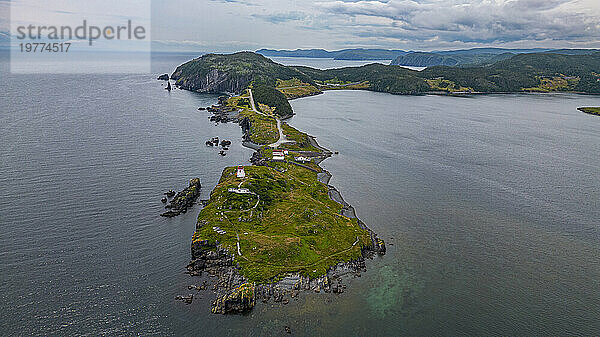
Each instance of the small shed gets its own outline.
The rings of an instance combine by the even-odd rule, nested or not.
[[[285,159],[284,152],[280,150],[274,150],[273,153],[272,159],[275,161],[284,161]]]

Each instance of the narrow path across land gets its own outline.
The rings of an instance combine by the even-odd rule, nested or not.
[[[281,126],[281,122],[279,118],[275,117],[274,117],[277,123],[277,126],[279,134],[279,139],[275,142],[268,145],[273,148],[277,148],[281,144],[290,142],[286,137],[282,130]],[[248,89],[249,94],[249,98],[252,110],[254,112],[261,115],[269,117],[265,114],[261,112],[256,109],[251,89]]]

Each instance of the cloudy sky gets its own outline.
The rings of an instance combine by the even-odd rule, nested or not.
[[[198,51],[219,51],[254,50],[260,48],[293,49],[298,48],[314,48],[337,49],[358,47],[415,50],[454,49],[486,46],[513,47],[583,48],[588,47],[600,48],[600,0],[340,0],[168,0],[154,0],[152,4],[152,37],[157,47],[168,49],[184,49]],[[0,23],[0,32],[10,30],[4,18]],[[0,0],[0,10],[6,12],[7,0]]]

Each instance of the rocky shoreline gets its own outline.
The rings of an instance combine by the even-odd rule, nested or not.
[[[219,314],[243,313],[252,309],[258,300],[264,303],[271,301],[285,305],[297,298],[302,291],[342,294],[347,287],[343,280],[347,277],[360,277],[362,272],[366,271],[365,259],[371,258],[377,254],[385,254],[386,249],[383,241],[356,216],[354,208],[346,202],[336,188],[328,184],[332,175],[324,169],[318,176],[319,181],[327,185],[329,197],[343,206],[340,214],[350,218],[356,218],[361,228],[365,229],[370,234],[371,244],[361,249],[361,257],[352,261],[339,263],[328,270],[326,274],[320,277],[311,279],[297,274],[286,276],[267,284],[260,284],[250,283],[238,272],[239,268],[234,259],[234,255],[227,250],[219,247],[218,243],[211,243],[206,240],[192,243],[191,250],[192,259],[187,268],[187,273],[193,276],[201,276],[204,280],[202,286],[190,285],[189,289],[195,289],[199,292],[210,289],[216,294],[216,298],[212,303],[212,313]],[[243,134],[243,145],[256,150],[250,159],[253,165],[268,165],[268,161],[259,154],[260,145],[252,143],[250,139],[250,122],[248,118],[242,118],[232,117],[226,121],[236,121],[241,127]],[[316,161],[317,165],[324,160],[332,155],[332,152],[320,146],[313,137],[309,136],[311,144],[324,152]],[[215,106],[211,107],[212,113],[220,113],[229,107],[223,107],[224,101],[220,99],[220,107]],[[190,304],[194,294],[186,296],[179,296],[178,299]],[[200,220],[196,226],[208,225]]]

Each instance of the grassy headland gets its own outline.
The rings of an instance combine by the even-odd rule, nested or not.
[[[245,168],[246,178],[236,178],[236,167],[229,167],[224,170],[220,181],[211,194],[210,202],[200,212],[197,229],[193,237],[194,242],[205,240],[216,242],[231,253],[240,267],[240,273],[252,282],[268,282],[290,273],[297,273],[314,278],[325,274],[328,269],[340,262],[360,258],[361,248],[371,243],[369,233],[358,225],[357,219],[351,219],[339,214],[343,206],[329,198],[327,186],[317,181],[316,172],[291,164],[283,163],[274,163],[270,166],[250,166]],[[229,188],[239,187],[248,189],[254,194],[239,194],[228,192]],[[221,235],[212,228],[216,226],[227,233]],[[240,246],[239,254],[237,247],[238,241]]]
[[[258,114],[252,111],[249,102],[249,96],[246,92],[246,94],[229,98],[227,101],[228,106],[238,110],[241,117],[247,117],[250,122],[250,139],[253,143],[261,145],[264,144],[269,144],[277,141],[279,136],[276,121],[273,117]]]
[[[197,228],[193,237],[193,244],[226,249],[239,266],[239,273],[251,282],[263,283],[275,280],[284,275],[295,273],[314,278],[324,275],[331,266],[360,258],[364,247],[372,245],[371,234],[359,224],[358,219],[342,215],[343,205],[329,198],[329,187],[318,180],[316,175],[323,170],[312,160],[301,164],[295,162],[295,157],[302,155],[318,158],[326,156],[324,150],[314,146],[309,136],[283,122],[282,130],[290,142],[280,146],[289,150],[284,161],[272,161],[273,149],[266,145],[258,151],[266,165],[245,167],[245,178],[237,178],[236,167],[229,167],[224,170],[218,184],[212,192],[209,201],[199,214]],[[261,104],[267,116],[254,112],[248,105],[249,96],[243,95],[227,99],[227,105],[240,111],[241,116],[249,118],[252,124],[250,129],[251,139],[258,144],[269,144],[277,140],[278,133],[272,107]],[[230,189],[248,189],[241,194]],[[255,85],[251,91],[256,100]]]
[[[589,114],[596,115],[600,116],[600,107],[581,107],[577,109],[580,111]]]

